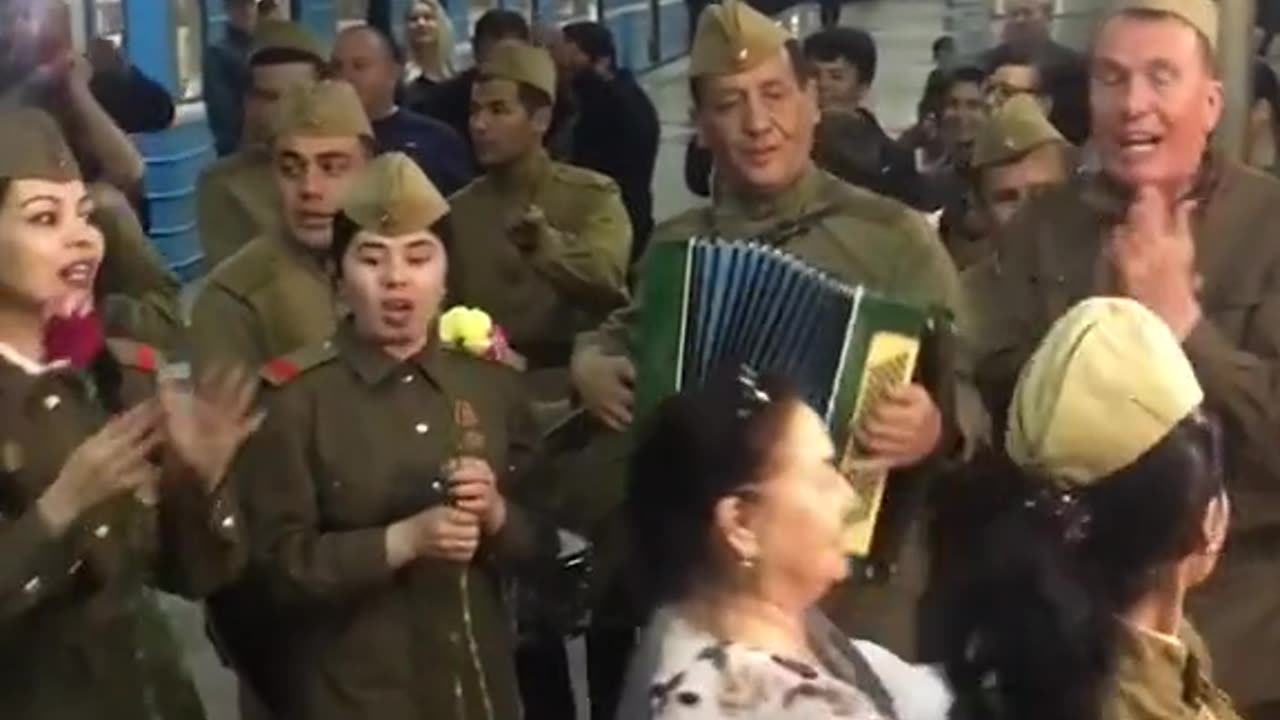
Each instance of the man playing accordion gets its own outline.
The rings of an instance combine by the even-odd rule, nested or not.
[[[957,273],[944,248],[923,218],[900,203],[845,184],[815,167],[810,158],[818,112],[815,84],[796,41],[772,21],[738,0],[728,0],[701,13],[690,57],[690,85],[698,142],[710,150],[716,170],[711,206],[687,211],[656,228],[652,244],[708,237],[762,241],[844,282],[862,286],[889,299],[924,309],[942,309],[958,319],[962,305]],[[957,365],[946,343],[925,341],[917,381],[896,386],[869,409],[856,434],[860,454],[895,471],[870,557],[855,571],[856,593],[839,587],[825,608],[845,632],[879,642],[908,658],[915,654],[916,605],[924,582],[923,555],[911,529],[926,482],[975,434],[955,423]],[[642,264],[634,304],[613,314],[600,328],[578,337],[572,363],[573,383],[585,409],[614,432],[562,470],[568,486],[565,493],[596,542],[596,576],[605,573],[608,551],[605,537],[616,525],[614,512],[621,497],[623,459],[630,444],[624,431],[632,422],[636,325],[648,281]],[[611,618],[608,613],[596,613],[597,632],[589,638],[595,703],[613,702],[602,682],[609,662],[601,656],[601,625]],[[626,594],[614,587],[614,600]]]

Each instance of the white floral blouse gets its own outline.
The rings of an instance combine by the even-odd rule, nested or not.
[[[944,720],[951,700],[942,680],[930,670],[908,665],[876,645],[856,643],[889,696],[888,712],[881,712],[874,701],[845,677],[839,677],[825,668],[734,643],[722,642],[698,630],[668,610],[656,616],[636,653],[617,720],[703,720],[725,718],[741,720],[816,720],[837,719],[860,720]],[[881,671],[887,667],[894,678]]]

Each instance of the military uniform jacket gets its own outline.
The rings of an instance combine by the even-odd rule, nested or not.
[[[245,545],[230,486],[208,497],[194,477],[167,477],[159,488],[110,500],[80,517],[62,537],[54,537],[35,508],[35,502],[54,480],[71,452],[108,419],[97,393],[104,391],[83,374],[68,368],[27,368],[9,352],[0,361],[0,652],[0,717],[28,720],[153,719],[180,720],[203,717],[199,702],[182,668],[181,656],[146,586],[199,598],[235,575],[243,564]],[[119,395],[126,404],[150,394],[152,375],[160,359],[150,347],[122,341],[108,341],[122,368]]]
[[[1244,166],[1211,158],[1206,162],[1198,188],[1202,199],[1192,219],[1203,319],[1182,344],[1207,395],[1205,407],[1223,423],[1228,455],[1228,484],[1232,495],[1233,525],[1222,564],[1205,587],[1192,594],[1192,615],[1215,653],[1220,681],[1241,706],[1280,697],[1280,686],[1275,682],[1280,654],[1280,591],[1273,582],[1280,567],[1280,386],[1280,236],[1280,182]],[[978,380],[992,416],[1003,416],[1020,369],[1052,322],[1085,296],[1108,293],[1111,283],[1102,253],[1107,232],[1123,218],[1124,204],[1119,194],[1097,175],[1080,175],[1071,184],[1032,200],[1015,218],[998,248],[998,271],[982,292],[994,294],[978,303],[985,311],[978,342]]]
[[[320,260],[280,233],[254,239],[209,275],[193,306],[189,338],[194,359],[203,366],[218,360],[231,360],[256,369],[271,358],[287,354],[307,344],[318,343],[333,333],[336,319],[332,279],[325,271]]]
[[[544,153],[538,151],[513,177],[500,179],[491,175],[479,178],[450,198],[455,237],[450,253],[449,290],[451,302],[484,308],[504,330],[515,349],[526,356],[532,369],[567,366],[575,333],[596,326],[612,310],[627,302],[626,277],[631,238],[630,224],[617,185],[602,174],[550,161]],[[505,224],[531,204],[541,208],[550,228],[532,250],[521,250],[509,236]]]
[[[515,372],[496,363],[432,346],[402,363],[361,340],[344,324],[332,340],[269,363],[262,372],[276,388],[269,398],[267,422],[237,460],[236,478],[242,485],[253,539],[253,573],[264,578],[293,661],[283,663],[282,715],[298,720],[518,719],[511,616],[502,599],[500,569],[519,568],[545,546],[554,557],[554,529],[536,524],[516,505],[521,489],[514,484],[533,452],[537,437]],[[488,460],[508,501],[509,519],[499,535],[485,539],[470,566],[424,558],[396,571],[388,569],[384,538],[387,525],[446,500],[432,487],[443,466],[461,447]]]
[[[888,297],[924,308],[943,307],[963,318],[963,304],[956,269],[923,217],[900,203],[847,184],[818,169],[812,169],[791,188],[767,202],[718,191],[713,207],[691,210],[657,227],[652,244],[712,235],[734,238],[761,238],[846,282],[861,284]],[[904,572],[901,582],[881,595],[869,588],[841,586],[824,609],[843,631],[885,645],[906,658],[915,652],[914,596],[923,584],[922,572]],[[600,476],[620,476],[630,442],[622,435],[612,434],[589,452],[565,462],[564,512],[570,516],[585,515],[588,534],[613,524],[609,513],[622,503],[622,483],[600,483]],[[914,525],[915,510],[936,470],[928,462],[889,482],[900,489],[899,502],[889,501],[882,512],[873,553],[885,567],[894,564]],[[637,301],[613,314],[598,330],[578,336],[578,347],[593,346],[610,355],[630,355],[640,306]],[[956,386],[948,376],[934,390],[939,405],[950,422],[948,389]],[[921,563],[902,561],[915,569]],[[644,286],[643,270],[637,282]]]
[[[1110,686],[1104,695],[1101,720],[1240,720],[1230,700],[1212,681],[1212,668],[1205,645],[1190,624],[1184,622],[1176,637],[1164,637],[1140,628],[1123,625],[1118,640],[1117,654]]]
[[[197,181],[196,196],[197,228],[207,270],[211,270],[254,238],[277,231],[282,225],[281,210],[282,202],[273,176],[269,153],[265,148],[250,147],[215,161],[204,170]]]

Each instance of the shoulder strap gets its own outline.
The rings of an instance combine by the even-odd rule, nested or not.
[[[824,660],[832,672],[843,680],[852,684],[869,699],[879,714],[888,720],[898,720],[897,710],[892,697],[870,663],[850,638],[823,617],[814,615],[810,621],[810,635],[815,638],[814,647],[820,658]]]
[[[278,387],[285,385],[311,369],[323,364],[336,357],[336,350],[331,340],[322,343],[306,346],[288,354],[274,358],[265,362],[259,371],[259,376],[270,385]]]
[[[157,349],[144,343],[124,338],[110,338],[105,341],[108,350],[114,359],[123,366],[151,373],[156,372],[164,363],[164,357]]]

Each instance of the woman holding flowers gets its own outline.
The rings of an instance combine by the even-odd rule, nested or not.
[[[500,720],[519,716],[513,657],[514,643],[499,589],[504,573],[554,555],[555,532],[534,522],[510,497],[531,456],[537,436],[515,374],[483,339],[470,337],[476,322],[439,321],[447,267],[448,204],[412,161],[393,152],[373,161],[336,218],[331,256],[339,295],[350,313],[331,340],[269,363],[264,371],[273,386],[267,422],[241,456],[246,477],[246,510],[253,534],[252,562],[284,618],[288,660],[274,701],[281,716],[306,720],[384,719],[432,717]],[[448,347],[441,329],[460,347]]]

